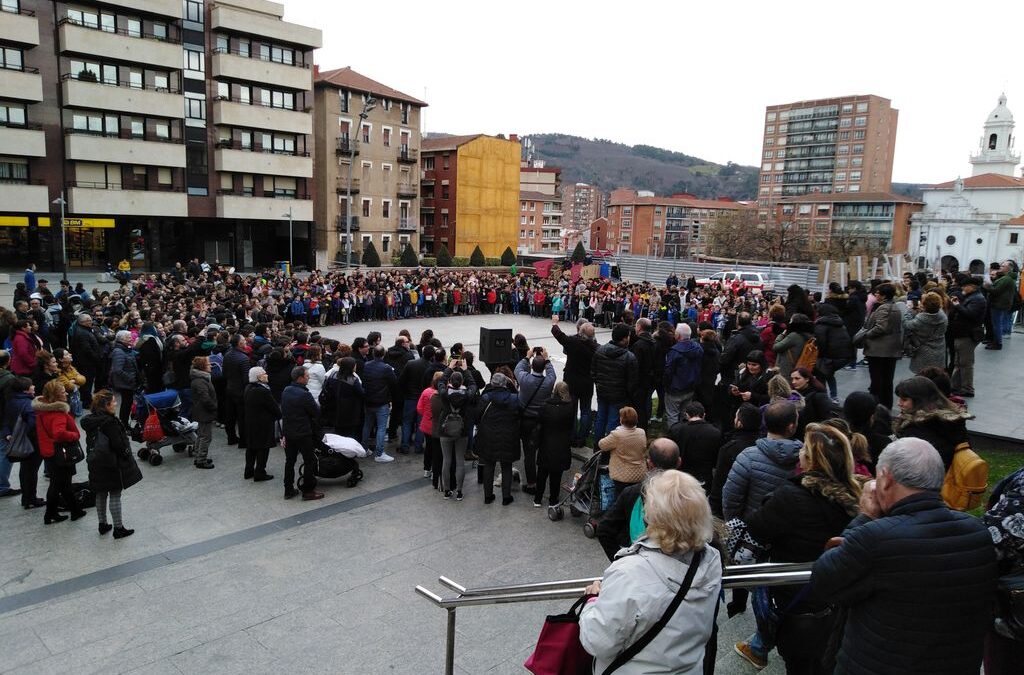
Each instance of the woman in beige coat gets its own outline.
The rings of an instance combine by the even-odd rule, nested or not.
[[[609,474],[615,485],[616,497],[624,488],[643,480],[646,475],[646,452],[647,440],[645,431],[637,427],[638,415],[635,409],[627,406],[620,409],[619,415],[620,425],[599,441],[599,447],[602,452],[610,453],[609,466]]]

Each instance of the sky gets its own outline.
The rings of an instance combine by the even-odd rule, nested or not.
[[[1024,1],[975,0],[964,3],[947,0],[855,0],[841,5],[830,0],[724,1],[493,0],[391,0],[383,3],[316,0],[281,0],[285,6],[285,20],[322,28],[324,47],[315,54],[321,69],[349,66],[367,76],[427,102],[423,130],[453,133],[560,133],[666,148],[719,163],[760,164],[764,109],[767,105],[850,94],[874,94],[889,98],[900,112],[893,177],[894,182],[939,182],[970,174],[969,154],[977,150],[985,118],[1005,91],[1009,108],[1024,125],[1024,88],[1020,34],[1024,21]]]

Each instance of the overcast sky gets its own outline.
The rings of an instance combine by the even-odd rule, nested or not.
[[[1011,110],[1024,125],[1021,30],[1024,25],[1024,2],[977,0],[971,2],[868,0],[844,3],[842,12],[826,1],[714,2],[538,0],[455,2],[451,0],[392,0],[383,3],[312,0],[281,0],[286,5],[286,20],[323,28],[325,47],[316,53],[322,69],[346,66],[431,104],[424,116],[425,130],[455,133],[564,133],[667,148],[713,161],[759,165],[765,105],[848,94],[875,94],[889,98],[900,112],[893,181],[937,182],[971,174],[967,156],[977,149],[984,120],[1004,90]]]

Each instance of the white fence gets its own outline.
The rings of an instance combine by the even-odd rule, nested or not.
[[[794,283],[813,290],[817,282],[818,274],[818,266],[800,267],[777,267],[769,265],[759,265],[733,264],[721,262],[695,262],[683,260],[629,255],[619,255],[617,260],[623,280],[634,281],[648,281],[652,283],[662,284],[673,273],[680,277],[681,283],[690,275],[700,278],[725,270],[734,270],[763,273],[775,282],[777,291],[783,291],[788,286]]]

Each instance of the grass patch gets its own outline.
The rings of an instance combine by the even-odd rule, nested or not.
[[[975,450],[989,465],[989,488],[986,492],[979,507],[968,512],[978,517],[983,513],[992,489],[1005,477],[1024,466],[1024,452],[1016,451],[988,449]]]

